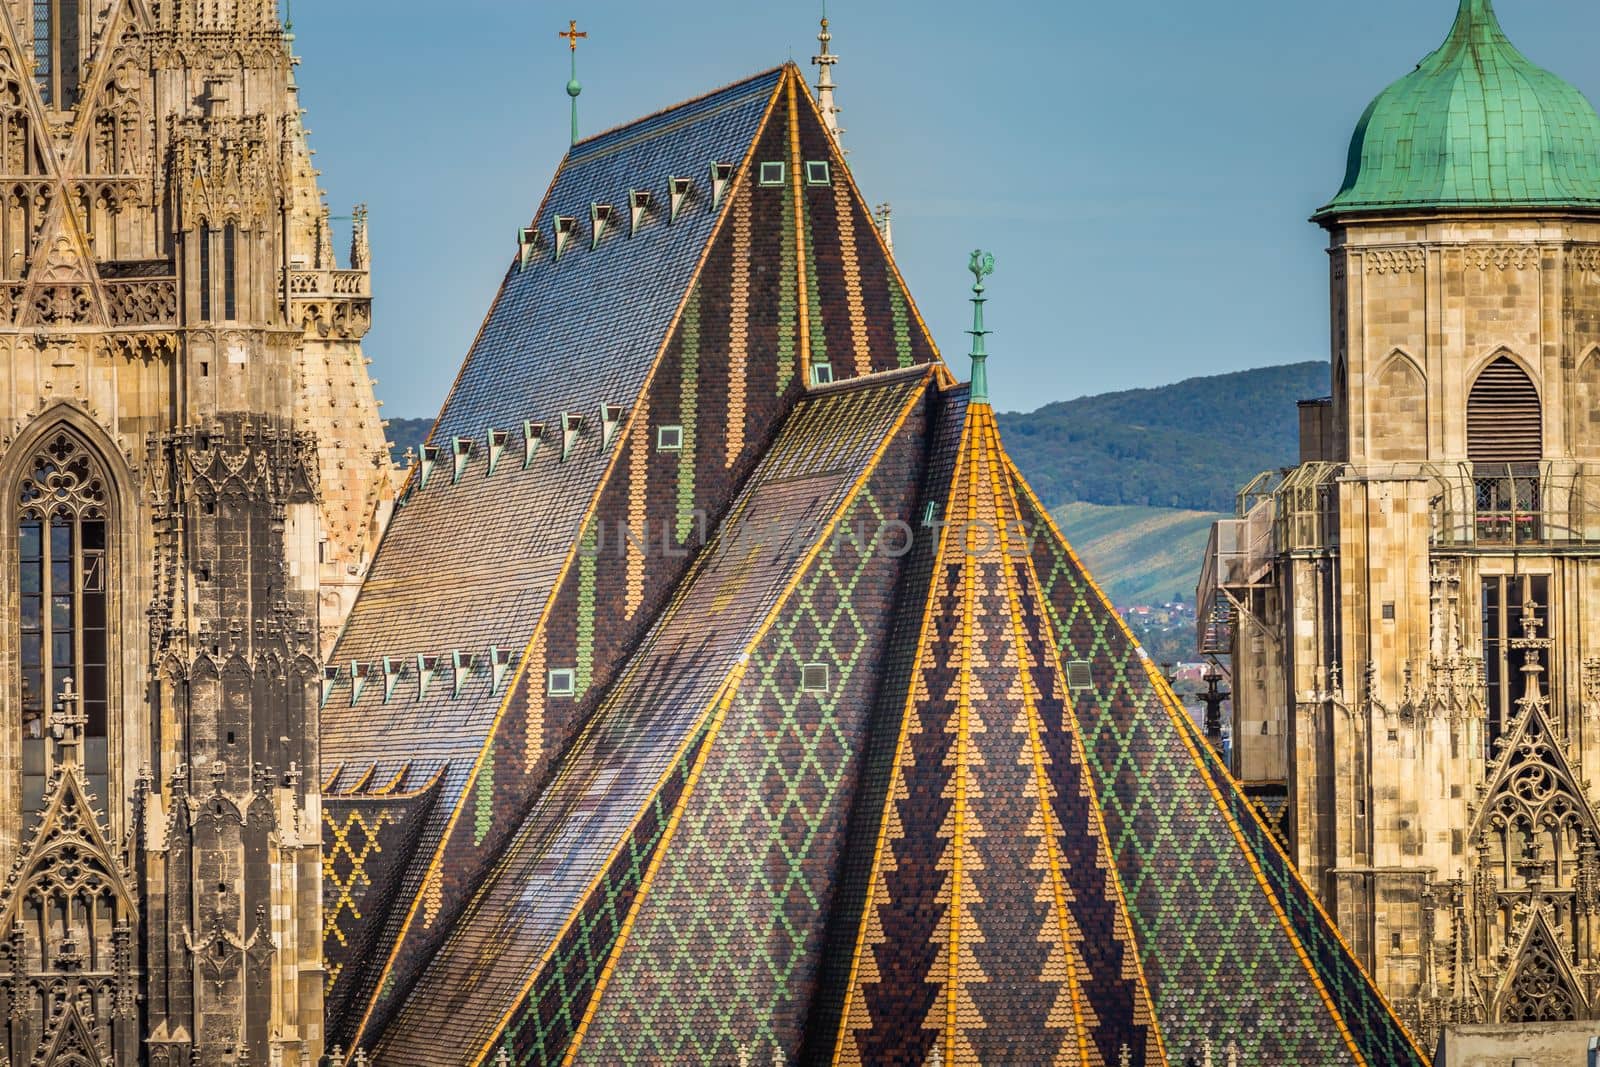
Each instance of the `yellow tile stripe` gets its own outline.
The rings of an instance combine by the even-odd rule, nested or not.
[[[858,249],[851,192],[844,182],[836,179],[833,184],[837,221],[840,236],[841,254],[852,343],[855,356],[855,374],[865,373],[871,369],[870,341],[858,259]]]
[[[803,192],[801,177],[802,164],[799,137],[797,87],[802,81],[798,68],[790,63],[786,73],[790,151],[789,166],[792,190],[795,237],[798,306],[799,358],[802,385],[809,386],[811,382],[810,353],[809,295],[807,281],[806,243]]]
[[[949,939],[946,988],[945,1061],[953,1065],[958,1062],[957,1051],[962,903],[966,838],[966,802],[973,665],[973,617],[976,595],[972,562],[978,534],[976,486],[982,450],[980,445],[966,448],[968,486],[964,554],[962,569],[962,639],[956,746],[954,821],[954,834],[950,849],[952,856]],[[963,438],[974,437],[973,429],[979,410],[976,406],[968,406]]]

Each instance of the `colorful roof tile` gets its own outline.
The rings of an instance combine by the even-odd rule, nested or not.
[[[1421,1058],[1246,801],[1207,751],[1005,457],[988,403],[952,381],[797,70],[787,67],[573,146],[463,369],[336,653],[324,704],[330,1038],[390,1064],[513,1063],[1189,1063],[1206,1041],[1245,1046],[1244,1063],[1419,1065]]]

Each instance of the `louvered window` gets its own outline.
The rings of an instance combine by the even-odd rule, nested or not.
[[[1542,459],[1542,433],[1540,400],[1533,383],[1525,372],[1511,359],[1503,356],[1494,361],[1480,374],[1471,391],[1468,403],[1468,454],[1473,463],[1536,463]]]

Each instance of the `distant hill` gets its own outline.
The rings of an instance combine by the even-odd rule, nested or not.
[[[1093,396],[1052,404],[1028,414],[1006,413],[998,418],[1006,448],[1048,508],[1076,502],[1232,513],[1236,492],[1260,471],[1294,464],[1298,457],[1298,401],[1328,393],[1328,364],[1309,362],[1187,380],[1173,385]]]
[[[1193,600],[1200,563],[1213,521],[1224,516],[1214,513],[1130,506],[1121,508],[1073,502],[1051,512],[1092,575],[1118,608]]]

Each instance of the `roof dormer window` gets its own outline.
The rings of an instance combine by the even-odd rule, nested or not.
[[[688,178],[674,177],[669,179],[670,202],[669,221],[676,221],[688,203],[692,192],[692,181]]]
[[[729,163],[714,163],[711,167],[713,198],[713,208],[719,207],[734,174],[734,165]]]
[[[758,181],[760,185],[766,187],[783,186],[787,169],[785,163],[781,161],[767,161],[760,164]]]
[[[545,437],[545,428],[544,424],[531,421],[524,421],[524,441],[525,451],[523,468],[527,470]]]
[[[637,232],[647,219],[652,205],[652,196],[650,192],[645,190],[632,190],[629,195],[630,217],[630,235]]]
[[[557,215],[554,219],[554,257],[558,262],[570,244],[577,232],[578,220],[574,217]]]
[[[591,245],[591,250],[595,249],[601,241],[602,237],[612,218],[614,208],[609,204],[594,203],[591,207],[591,224],[592,228]]]

